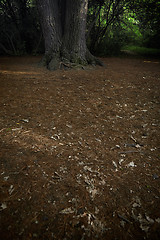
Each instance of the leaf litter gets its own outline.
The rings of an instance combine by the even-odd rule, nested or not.
[[[141,59],[126,59],[112,58],[104,59],[108,68],[97,68],[84,71],[76,70],[51,72],[37,67],[38,57],[19,57],[15,58],[2,57],[1,61],[0,96],[2,105],[0,118],[1,166],[0,174],[1,192],[0,196],[1,226],[0,232],[2,239],[100,239],[151,239],[158,240],[160,235],[160,188],[159,141],[160,137],[159,126],[159,82],[157,77],[160,73],[159,67],[152,62],[147,64]]]

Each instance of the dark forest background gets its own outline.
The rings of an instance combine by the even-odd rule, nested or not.
[[[133,1],[123,0],[89,0],[86,35],[88,48],[94,55],[101,56],[115,55],[119,54],[125,50],[133,51],[139,54],[145,55],[160,56],[160,46],[159,42],[160,36],[160,1],[154,0],[137,0]],[[0,0],[0,55],[18,55],[31,54],[35,55],[44,53],[44,42],[40,24],[39,16],[36,4],[36,0]]]

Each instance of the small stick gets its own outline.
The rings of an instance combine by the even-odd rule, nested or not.
[[[124,221],[128,223],[131,223],[129,220],[119,214],[118,213],[118,217],[122,219]]]
[[[139,143],[137,141],[131,134],[130,138],[137,144]]]
[[[0,130],[1,133],[2,131],[6,129],[4,128]]]
[[[127,153],[125,154],[130,153],[142,153],[142,151],[135,151],[137,150],[133,151],[135,150],[131,150],[129,151],[117,152],[120,154],[124,154]]]

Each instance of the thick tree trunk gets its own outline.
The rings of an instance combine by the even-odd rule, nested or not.
[[[49,67],[50,62],[54,59],[55,63],[55,69],[58,68],[59,61],[60,57],[60,50],[62,43],[62,33],[60,17],[58,2],[58,0],[37,0],[40,16],[41,23],[45,45],[45,54],[42,60],[42,63],[48,67]]]
[[[86,44],[85,34],[86,26],[87,4],[87,0],[80,1],[68,0],[66,5],[66,9],[65,26],[63,40],[63,53],[67,55],[65,56],[72,62],[86,64],[86,49],[87,51]]]
[[[88,6],[88,0],[37,0],[40,16],[42,29],[45,42],[45,54],[42,63],[46,66],[51,70],[66,67],[71,67],[77,65],[100,64],[101,62],[91,55],[87,48],[86,43],[85,31],[86,29],[86,21]]]

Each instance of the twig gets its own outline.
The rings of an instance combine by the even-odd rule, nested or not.
[[[137,150],[133,151],[135,150],[132,150],[128,151],[118,152],[119,154],[132,153],[144,153],[141,151],[135,151]]]
[[[4,128],[0,130],[0,132],[1,132],[7,128]]]
[[[128,223],[131,223],[129,220],[119,214],[118,213],[118,217],[124,221]]]
[[[131,134],[130,138],[137,144],[139,143],[137,141]]]

